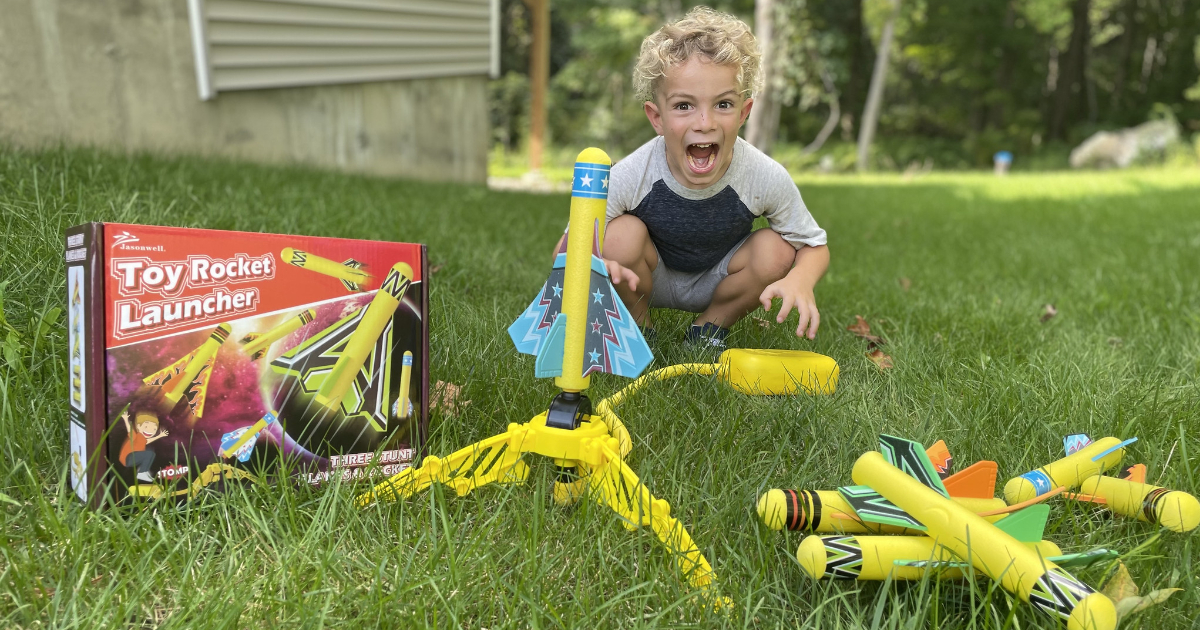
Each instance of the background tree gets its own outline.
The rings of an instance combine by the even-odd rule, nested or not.
[[[1128,127],[1145,121],[1155,111],[1169,111],[1188,135],[1200,132],[1200,73],[1196,51],[1200,36],[1200,1],[1184,0],[904,0],[895,16],[890,69],[881,88],[886,96],[879,110],[870,163],[888,168],[930,158],[941,168],[986,166],[998,149],[1015,152],[1018,167],[1039,163],[1063,167],[1069,148],[1097,130]],[[861,135],[876,42],[882,32],[890,0],[774,0],[774,95],[780,112],[772,142],[777,154],[827,138],[820,151],[838,155],[838,168],[854,166],[854,138]],[[551,49],[548,135],[553,145],[577,149],[590,143],[606,147],[615,158],[639,146],[654,134],[631,92],[631,68],[642,38],[667,20],[677,18],[697,3],[674,0],[643,3],[630,0],[553,0],[551,7]],[[491,84],[495,145],[509,151],[524,150],[528,135],[528,14],[521,0],[503,0],[502,77]],[[755,0],[727,0],[708,4],[754,23]],[[830,126],[835,103],[839,114]]]
[[[884,90],[895,28],[895,22],[900,10],[900,0],[890,0],[886,16],[885,16],[875,63],[859,134],[857,153],[857,168],[860,172],[868,170],[868,155],[876,128]]]

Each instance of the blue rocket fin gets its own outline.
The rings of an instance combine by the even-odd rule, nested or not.
[[[539,378],[557,377],[562,375],[562,364],[565,345],[565,335],[567,320],[567,314],[559,313],[550,328],[535,359],[535,376]]]
[[[1137,441],[1137,436],[1123,441],[1116,445],[1094,456],[1091,461],[1098,461],[1107,455],[1113,452]]]
[[[591,262],[591,268],[585,342],[583,375],[586,376],[594,372],[603,372],[635,379],[653,360],[653,356],[638,326],[611,284],[603,259],[593,254]]]
[[[1065,456],[1069,456],[1093,442],[1087,434],[1073,434],[1065,437],[1063,441]]]
[[[557,255],[549,277],[539,294],[526,309],[507,330],[518,352],[534,355],[538,355],[557,317],[561,312],[562,306],[563,281],[565,273],[566,251]]]

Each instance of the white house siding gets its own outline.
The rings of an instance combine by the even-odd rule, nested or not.
[[[211,42],[206,50],[216,97],[206,102],[199,99],[195,55],[187,4],[182,0],[5,0],[5,16],[0,21],[0,142],[31,147],[59,144],[98,146],[117,150],[218,155],[264,162],[297,162],[347,170],[426,179],[485,182],[488,135],[486,88],[490,46],[488,1],[408,2],[376,0],[263,2],[208,0],[204,5]],[[299,9],[291,23],[252,21],[278,15],[279,9]],[[461,14],[403,14],[430,6]],[[305,23],[329,14],[347,14],[327,25]],[[246,41],[246,29],[261,31],[258,39]],[[364,26],[374,20],[388,28],[371,29]],[[438,24],[460,30],[436,30]]]
[[[206,42],[213,91],[239,90],[453,76],[486,75],[492,67],[491,0],[195,0],[201,7],[201,16]]]

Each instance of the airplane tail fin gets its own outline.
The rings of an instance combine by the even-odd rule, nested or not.
[[[995,487],[998,474],[998,464],[993,461],[979,461],[963,470],[943,480],[944,485],[951,496],[957,497],[991,499],[995,494]]]
[[[925,450],[934,466],[939,476],[944,480],[953,474],[953,458],[944,440],[939,440]]]
[[[358,283],[348,280],[340,279],[341,283],[349,290],[353,292],[362,292],[363,290],[362,286]],[[352,269],[361,269],[365,267],[365,264],[352,258],[350,258],[342,263],[345,266]]]
[[[1020,542],[1035,542],[1042,540],[1050,509],[1048,505],[1041,503],[1021,510],[1007,516],[994,523],[994,525]]]

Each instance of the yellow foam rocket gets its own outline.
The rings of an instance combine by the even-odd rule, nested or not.
[[[984,519],[950,500],[926,479],[912,475],[910,470],[892,465],[880,452],[867,452],[858,459],[852,470],[853,480],[878,492],[890,502],[917,520],[937,543],[997,582],[1004,588],[1052,618],[1066,622],[1069,630],[1111,630],[1117,626],[1116,608],[1109,598],[1076,579],[1059,566]],[[915,450],[918,460],[922,454],[918,446]]]
[[[568,234],[555,259],[550,275],[540,294],[507,330],[518,352],[536,356],[535,375],[541,378],[557,377],[556,383],[565,391],[581,391],[588,388],[591,373],[600,372],[636,378],[654,358],[636,323],[613,288],[600,253],[604,235],[606,202],[611,160],[599,149],[588,149],[580,153],[575,164]]]
[[[1098,475],[1087,478],[1082,482],[1079,493],[1065,495],[1072,499],[1100,504],[1112,512],[1161,526],[1172,531],[1183,533],[1193,530],[1200,524],[1200,501],[1194,496],[1185,492],[1163,488],[1145,483],[1145,466],[1140,464],[1129,469],[1127,475],[1120,478]]]
[[[207,389],[217,351],[230,335],[232,327],[227,323],[222,323],[213,330],[208,338],[200,347],[168,366],[144,378],[143,382],[147,385],[163,387],[165,399],[169,406],[165,411],[169,411],[186,395],[191,413],[194,418],[202,417],[207,394]]]
[[[294,266],[338,279],[346,289],[355,292],[364,291],[363,286],[370,280],[371,275],[363,270],[364,264],[352,258],[340,263],[336,262],[308,252],[288,247],[280,252],[281,259]]]
[[[784,529],[814,533],[880,534],[920,535],[922,527],[911,527],[871,520],[857,513],[839,491],[814,490],[772,489],[760,496],[757,506],[757,511],[761,522],[773,531]],[[974,513],[985,513],[1002,509],[1006,505],[1002,499],[952,496],[950,497]],[[1004,518],[1003,513],[986,518],[997,520]]]
[[[270,411],[254,424],[248,427],[243,427],[230,432],[223,435],[218,453],[219,458],[235,458],[241,462],[247,461],[251,455],[259,434],[268,427],[278,421],[277,412]]]
[[[826,536],[812,535],[805,538],[796,550],[796,557],[805,573],[814,579],[850,579],[862,581],[903,580],[919,580],[928,572],[933,572],[938,577],[945,579],[962,578],[964,563],[929,536],[874,536],[838,535]],[[1050,540],[1039,540],[1034,542],[1024,543],[1041,557],[1052,561],[1058,557],[1063,557],[1061,549]]]
[[[412,282],[413,270],[407,263],[397,262],[390,270],[381,287],[365,310],[361,321],[350,337],[338,360],[317,394],[316,401],[334,410],[341,406],[342,399],[358,377],[362,367],[372,352],[385,329],[390,330],[392,318]]]
[[[392,324],[394,314],[412,283],[413,270],[406,263],[398,262],[391,269],[368,306],[357,310],[271,361],[271,368],[277,373],[296,378],[302,392],[315,396],[314,401],[335,413],[340,409],[347,419],[363,419],[374,431],[385,432],[392,409],[391,374],[391,355],[393,343]]]
[[[1066,456],[1043,467],[1025,473],[1008,481],[1003,490],[1005,500],[1010,504],[1020,503],[1051,492],[1060,487],[1075,488],[1085,479],[1117,465],[1123,456],[1125,447],[1137,438],[1122,441],[1114,437],[1106,437],[1093,442],[1083,435],[1071,435],[1064,440]]]
[[[408,418],[411,411],[410,395],[412,367],[413,363],[413,355],[411,351],[405,351],[402,356],[402,367],[401,372],[400,387],[394,414],[398,419],[404,419]]]
[[[280,339],[294,331],[314,321],[315,317],[315,309],[306,309],[296,316],[289,319],[264,333],[249,333],[242,338],[239,343],[243,344],[242,352],[250,356],[252,361],[257,360],[265,356],[270,346]]]
[[[758,517],[768,527],[775,530],[786,529],[813,533],[872,534],[918,534],[920,530],[893,523],[868,520],[859,516],[849,502],[837,491],[813,490],[772,489],[760,496],[757,506]],[[951,455],[942,440],[925,450],[950,497],[975,513],[999,511],[1007,505],[1003,500],[994,497],[998,465],[991,461],[980,461],[956,473],[941,477],[951,471]],[[986,517],[994,521],[1005,517],[1004,513]]]

